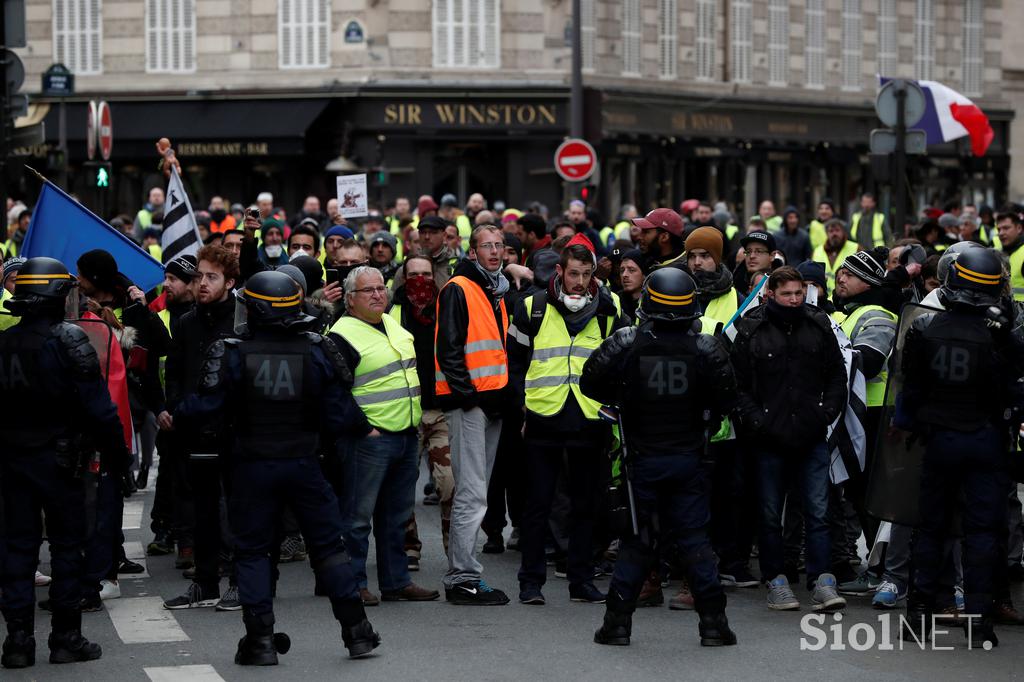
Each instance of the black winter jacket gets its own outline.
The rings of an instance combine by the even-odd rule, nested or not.
[[[769,304],[754,309],[736,322],[737,335],[730,353],[738,385],[738,415],[743,431],[757,444],[784,452],[801,451],[824,441],[827,428],[845,408],[847,397],[847,378],[843,358],[828,318],[820,309],[807,305],[802,306],[803,315],[791,324],[776,313]]]
[[[216,340],[234,336],[234,318],[235,302],[234,297],[229,295],[225,301],[206,305],[197,305],[181,316],[172,331],[172,339],[165,366],[167,409],[171,413],[186,395],[197,390],[201,376],[201,369],[206,350]]]

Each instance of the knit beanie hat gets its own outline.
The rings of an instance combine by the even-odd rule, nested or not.
[[[700,227],[693,231],[686,239],[684,248],[688,252],[693,249],[704,249],[710,254],[714,261],[716,266],[720,264],[722,256],[723,246],[723,241],[721,233],[718,229],[711,227]]]
[[[886,272],[885,266],[888,259],[888,249],[881,247],[877,247],[868,251],[861,251],[848,256],[841,266],[872,286],[881,286]]]

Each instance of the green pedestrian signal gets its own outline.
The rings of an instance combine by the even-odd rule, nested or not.
[[[109,188],[109,174],[106,168],[102,167],[98,167],[96,175],[96,188]]]

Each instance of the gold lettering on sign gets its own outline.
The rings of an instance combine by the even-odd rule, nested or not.
[[[732,132],[733,128],[733,121],[731,116],[720,114],[708,114],[692,113],[690,116],[690,127],[695,131],[720,132]]]
[[[808,134],[809,130],[809,126],[805,123],[793,122],[782,122],[770,121],[767,125],[768,131],[772,133],[785,134]]]
[[[267,142],[225,142],[193,143],[185,142],[177,144],[177,152],[183,156],[265,156],[269,154],[269,146]]]
[[[557,105],[496,103],[490,104],[456,103],[436,103],[424,110],[423,105],[408,103],[389,103],[384,106],[382,122],[386,125],[406,126],[411,125],[473,126],[506,126],[515,125],[532,127],[557,124]],[[431,112],[436,116],[436,120],[431,120]]]

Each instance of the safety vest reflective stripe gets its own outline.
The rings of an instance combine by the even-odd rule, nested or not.
[[[420,386],[384,391],[379,391],[374,393],[363,395],[358,395],[353,390],[353,397],[356,403],[361,406],[370,405],[396,400],[418,398],[421,393]]]
[[[896,326],[896,316],[881,306],[875,305],[865,305],[857,308],[840,322],[841,328],[854,345],[858,344],[856,336],[867,323]],[[884,400],[885,388],[888,376],[887,363],[883,363],[881,371],[874,377],[866,379],[866,403],[867,407],[883,406]],[[875,319],[861,321],[862,316],[871,311],[882,311],[888,316],[889,320]],[[883,352],[890,353],[892,349],[877,349]]]
[[[455,276],[445,286],[456,286],[462,289],[467,304],[468,322],[465,350],[465,364],[473,386],[478,391],[496,390],[504,387],[508,381],[508,364],[504,341],[508,326],[508,320],[504,301],[500,301],[501,329],[497,327],[494,310],[489,297],[477,284],[463,276]],[[435,391],[437,395],[451,395],[451,389],[435,355]],[[435,348],[438,330],[435,326]],[[442,297],[438,296],[438,309]]]
[[[545,309],[540,326],[533,340],[533,349],[525,380],[526,397],[525,404],[528,411],[543,416],[556,416],[561,412],[571,392],[586,418],[597,420],[600,404],[583,395],[578,386],[585,362],[600,345],[604,337],[610,333],[614,321],[609,317],[593,316],[578,334],[570,336],[563,318],[553,306],[544,303]],[[525,307],[531,312],[536,298],[532,296],[525,300]],[[602,335],[599,325],[602,321],[607,325]]]
[[[384,334],[373,326],[346,314],[332,327],[331,332],[341,337],[352,346],[361,358],[353,372],[354,376],[352,395],[372,426],[390,431],[400,431],[417,426],[422,415],[419,380],[416,368],[416,356],[413,336],[390,315],[383,315]]]
[[[875,212],[872,219],[873,223],[872,228],[872,239],[874,247],[885,246],[884,233],[883,228],[885,217],[882,213]],[[852,216],[851,223],[851,235],[854,242],[858,242],[858,227],[863,213],[857,212]]]
[[[1014,300],[1019,301],[1024,301],[1024,274],[1022,274],[1022,267],[1024,267],[1024,244],[1021,244],[1013,253],[1009,255],[1009,267]]]

